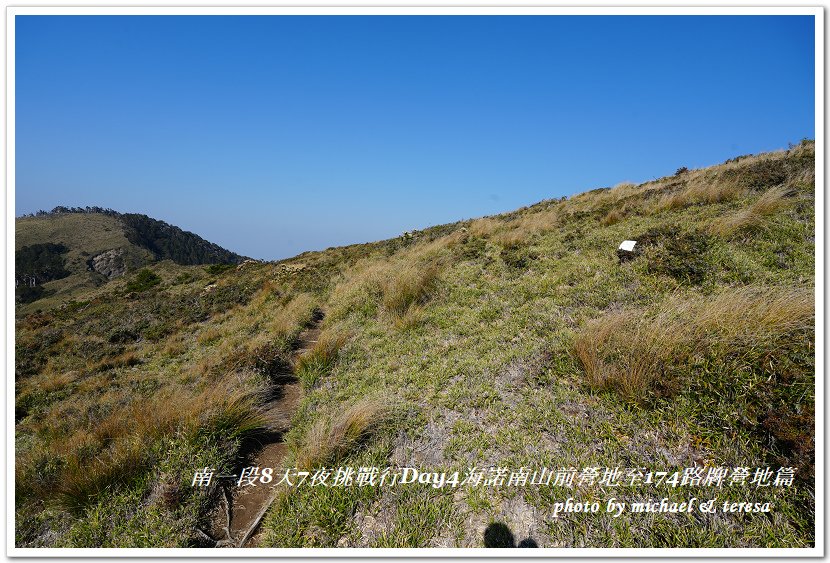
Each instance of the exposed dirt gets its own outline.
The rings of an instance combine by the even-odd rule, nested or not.
[[[260,533],[258,527],[263,515],[273,500],[274,487],[284,473],[283,461],[287,449],[282,437],[290,429],[290,421],[302,397],[301,385],[292,372],[279,375],[274,384],[274,392],[266,408],[266,414],[271,422],[267,432],[243,447],[241,458],[245,461],[238,466],[235,472],[238,478],[245,467],[258,467],[261,473],[264,468],[271,468],[273,478],[270,483],[264,484],[257,479],[251,485],[244,481],[240,487],[237,480],[229,480],[219,495],[219,505],[213,515],[211,535],[217,547],[257,547]],[[310,327],[300,334],[298,344],[292,355],[292,366],[301,355],[313,347],[319,338],[321,315]]]

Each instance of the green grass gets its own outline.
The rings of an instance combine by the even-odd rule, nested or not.
[[[148,443],[135,474],[98,492],[78,513],[39,504],[62,470],[60,452],[139,399],[159,401],[174,389],[193,399],[223,380],[241,395],[264,386],[318,306],[328,311],[320,343],[297,362],[305,393],[287,437],[293,462],[308,467],[412,466],[432,471],[465,471],[470,467],[640,467],[675,471],[691,465],[798,467],[792,488],[745,489],[585,487],[572,490],[547,487],[437,489],[422,485],[397,488],[302,488],[283,491],[264,520],[261,545],[277,547],[482,547],[487,525],[504,522],[517,542],[529,537],[543,547],[806,547],[814,543],[814,303],[814,207],[813,144],[806,143],[785,152],[740,160],[639,185],[628,184],[540,204],[500,216],[433,228],[388,241],[305,254],[279,264],[260,264],[211,276],[202,268],[162,264],[154,269],[162,281],[152,290],[126,300],[122,282],[90,292],[70,306],[19,317],[16,335],[17,541],[19,545],[191,545],[195,524],[206,515],[210,501],[188,487],[169,493],[197,465],[228,466],[237,450],[238,439],[222,442],[223,434],[255,430],[248,417],[227,416],[195,424],[201,431],[181,433],[179,425],[163,426]],[[714,495],[733,501],[773,502],[772,514],[622,515],[551,514],[553,504],[570,496],[583,500],[704,497]],[[621,240],[642,239],[642,254],[622,264],[615,253]],[[755,226],[723,230],[722,225],[754,207]],[[781,184],[787,192],[785,205],[766,195]],[[115,443],[86,445],[91,456]],[[141,362],[117,362],[131,354]]]

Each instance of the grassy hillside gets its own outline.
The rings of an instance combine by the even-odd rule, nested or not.
[[[32,276],[37,277],[36,291],[28,291],[29,295],[24,296],[22,313],[46,309],[81,295],[86,291],[103,285],[110,279],[138,269],[157,260],[169,259],[179,264],[240,263],[243,258],[197,236],[163,222],[138,214],[123,214],[108,210],[98,209],[93,211],[60,207],[51,212],[17,218],[15,228],[16,278],[22,286],[27,286]],[[32,263],[23,258],[23,254],[43,254],[48,244],[65,246],[64,252],[53,252],[52,261],[55,265],[62,262],[63,276],[42,275]]]
[[[625,184],[539,204],[507,214],[428,229],[391,240],[304,254],[281,263],[244,265],[226,270],[161,262],[52,309],[19,317],[16,329],[16,545],[21,546],[201,546],[221,491],[190,486],[196,469],[210,467],[229,474],[247,464],[269,421],[268,409],[302,330],[325,313],[318,343],[292,367],[305,392],[286,436],[285,468],[414,467],[422,471],[469,473],[471,468],[548,469],[561,476],[576,475],[570,486],[494,484],[435,487],[428,483],[383,487],[280,487],[263,523],[260,547],[476,547],[532,541],[543,547],[807,547],[814,543],[814,270],[814,144],[806,142],[787,151],[745,157],[639,185]],[[769,513],[605,513],[605,504],[611,496],[622,502],[705,500],[770,503]],[[694,468],[752,468],[745,483],[636,484],[636,470],[674,472]],[[757,467],[795,470],[792,486],[758,486],[751,481]],[[566,498],[602,504],[598,514],[554,512]],[[635,257],[622,261],[615,250],[626,239],[639,241]],[[605,468],[620,468],[618,484],[602,478]],[[594,482],[585,468],[599,468]]]

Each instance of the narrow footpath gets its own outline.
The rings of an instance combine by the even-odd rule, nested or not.
[[[297,409],[302,395],[302,386],[294,374],[294,367],[298,358],[313,347],[319,337],[321,330],[319,326],[324,315],[320,314],[314,320],[313,324],[299,335],[297,346],[292,353],[291,372],[278,374],[274,381],[274,392],[265,412],[272,425],[248,448],[251,450],[243,467],[273,468],[273,478],[271,484],[263,484],[258,481],[252,486],[238,486],[235,480],[220,485],[218,507],[214,514],[210,540],[218,547],[257,547],[260,535],[259,526],[265,513],[273,501],[276,490],[273,484],[280,480],[281,470],[285,469],[282,465],[287,449],[283,437],[290,428],[290,421]]]

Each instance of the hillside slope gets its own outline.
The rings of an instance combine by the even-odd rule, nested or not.
[[[244,258],[179,228],[140,214],[124,214],[104,209],[57,207],[52,212],[16,218],[15,229],[16,270],[15,275],[19,299],[25,303],[52,296],[51,300],[38,303],[37,308],[43,308],[73,298],[79,291],[100,286],[109,280],[137,270],[155,261],[167,259],[182,265],[209,264],[235,264],[241,262]]]
[[[789,150],[741,158],[637,185],[622,184],[492,217],[426,229],[386,241],[309,253],[275,264],[248,263],[226,270],[162,263],[151,267],[154,283],[130,275],[63,306],[19,317],[16,329],[16,545],[82,547],[210,546],[210,521],[234,479],[194,487],[195,471],[214,468],[216,475],[239,474],[265,439],[271,401],[280,395],[288,369],[303,387],[303,397],[282,438],[288,453],[271,484],[281,482],[261,527],[260,547],[468,547],[530,545],[553,547],[807,547],[815,542],[815,303],[814,143],[807,141]],[[296,362],[291,358],[301,333],[322,317],[317,343]],[[659,512],[660,503],[703,502],[717,498],[714,512]],[[390,477],[404,468],[447,475],[404,484]],[[622,240],[638,240],[634,256],[617,255]],[[611,498],[627,507],[618,517],[605,511]],[[303,470],[315,479],[298,485]]]

